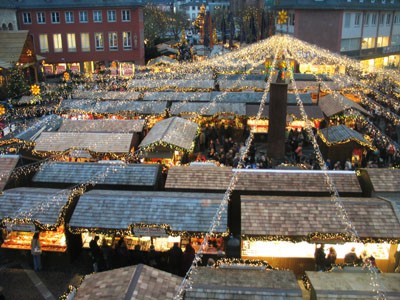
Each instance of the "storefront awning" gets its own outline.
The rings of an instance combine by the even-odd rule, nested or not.
[[[75,184],[84,183],[94,178],[98,180],[97,185],[121,185],[139,188],[147,187],[152,188],[157,187],[159,175],[161,171],[161,166],[157,164],[130,164],[92,163],[52,162],[47,164],[43,164],[39,171],[34,176],[32,181],[36,183],[60,183]]]
[[[347,219],[343,220],[343,212],[335,204],[331,197],[317,197],[279,196],[241,196],[241,235],[263,237],[272,236],[290,238],[301,240],[306,240],[314,236],[320,240],[334,238],[336,234],[343,235],[347,233],[346,225],[351,223],[361,239],[400,239],[400,225],[391,204],[384,200],[377,198],[367,198],[363,197],[353,198],[339,198],[347,215]]]
[[[223,198],[223,194],[186,193],[166,192],[99,190],[91,190],[80,197],[69,223],[70,228],[78,228],[87,229],[91,231],[102,230],[129,230],[131,226],[150,225],[156,227],[166,228],[166,234],[173,233],[189,232],[192,233],[204,233],[208,232],[212,218],[219,206]],[[222,215],[219,225],[217,225],[215,233],[227,233],[227,215],[226,211]]]
[[[19,160],[19,156],[17,155],[0,155],[0,195],[1,193],[5,187],[11,175]]]
[[[135,132],[140,133],[143,131],[145,124],[145,120],[118,120],[108,119],[86,120],[77,120],[63,119],[62,124],[58,131],[61,132],[103,132],[124,133],[128,133]]]

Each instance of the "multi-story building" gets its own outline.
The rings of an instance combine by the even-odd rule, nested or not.
[[[9,30],[18,30],[16,14],[16,9],[14,5],[13,5],[9,2],[3,2],[5,3],[0,3],[0,30],[4,31]]]
[[[385,66],[400,66],[400,0],[278,0],[271,7],[277,11],[286,10],[288,14],[288,23],[281,25],[276,24],[276,30],[290,34],[297,38],[337,53],[360,59],[366,69]]]
[[[95,0],[20,0],[14,2],[17,13],[19,29],[28,30],[34,42],[35,52],[45,58],[43,64],[45,72],[49,74],[59,74],[68,69],[77,72],[92,72],[99,68],[110,67],[112,74],[131,75],[133,64],[144,65],[144,31],[142,7],[142,1],[128,0],[101,1]]]
[[[253,8],[262,9],[264,6],[264,0],[230,0],[230,3],[231,9],[234,15],[236,16],[240,15],[240,13],[245,11],[246,9],[251,7]]]
[[[226,12],[227,15],[230,5],[229,0],[176,0],[174,4],[176,11],[180,11],[185,12],[191,22],[196,19],[200,11],[201,5],[202,7],[203,3],[206,9],[212,16],[220,12]]]

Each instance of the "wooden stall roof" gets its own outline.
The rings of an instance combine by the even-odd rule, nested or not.
[[[98,180],[97,184],[116,185],[144,186],[153,187],[158,184],[158,177],[161,171],[161,166],[158,164],[133,164],[101,163],[84,163],[62,162],[53,162],[43,164],[39,171],[34,176],[32,182],[51,183],[84,183],[90,180]]]
[[[360,144],[365,145],[372,149],[373,147],[371,143],[367,140],[366,140],[362,134],[344,125],[339,125],[337,126],[333,126],[321,129],[318,134],[323,136],[324,140],[329,144],[335,144],[340,142],[341,143],[348,141],[354,141]]]
[[[378,193],[387,192],[396,192],[400,193],[400,169],[376,168],[369,168],[365,169],[371,182],[374,191]]]
[[[19,188],[9,189],[4,191],[4,194],[0,196],[0,219],[3,219],[7,217],[13,219],[22,219],[26,218],[36,220],[44,225],[55,225],[58,223],[60,215],[64,206],[67,205],[68,199],[71,191],[58,189],[44,188],[21,187]]]
[[[98,273],[94,273],[87,275],[80,286],[74,299],[79,300],[106,299],[137,299],[137,295],[145,295],[146,300],[173,299],[182,281],[182,278],[173,274],[141,264],[136,265],[125,267]]]
[[[196,101],[198,102],[202,101],[206,101],[206,102],[210,101],[211,93],[209,92],[145,92],[143,96],[143,100],[146,101]]]
[[[302,292],[298,284],[295,276],[293,272],[285,270],[270,270],[255,268],[238,268],[230,267],[222,268],[198,267],[192,276],[193,282],[192,288],[187,290],[185,294],[185,299],[189,300],[202,299],[224,299],[228,300],[251,299],[291,299],[302,300]]]
[[[33,101],[34,97],[33,95],[28,96],[26,95],[24,96],[22,96],[18,101],[18,105],[27,104],[32,104],[32,99]]]
[[[313,119],[322,119],[324,116],[319,106],[313,105],[305,105],[303,106],[308,118]],[[303,117],[301,114],[299,106],[295,105],[288,105],[287,108],[287,115],[293,115],[298,119],[302,119]],[[258,104],[246,104],[246,115],[249,116],[257,116],[260,105]],[[265,105],[262,115],[265,119],[269,117],[269,105]]]
[[[24,46],[28,36],[28,30],[15,30],[11,31],[0,31],[0,44],[2,45],[0,48],[0,60],[8,64],[14,64],[20,62],[20,58],[24,49]]]
[[[21,140],[28,141],[34,141],[39,137],[42,132],[54,132],[58,130],[62,123],[62,118],[59,116],[54,114],[52,115],[44,116],[32,125],[25,130],[15,134],[15,137]]]
[[[93,107],[95,103],[95,100],[91,99],[64,99],[61,103],[59,109],[61,111],[71,111],[76,110],[89,112],[92,111]]]
[[[328,118],[334,115],[342,113],[350,109],[354,109],[366,115],[370,115],[368,111],[366,111],[363,107],[346,97],[338,93],[334,94],[329,94],[325,96],[320,98],[319,105],[321,109]]]
[[[189,150],[191,149],[193,142],[197,134],[198,125],[195,123],[185,119],[178,117],[170,117],[172,118],[165,119],[156,123],[144,138],[140,144],[139,148],[147,147],[161,142],[181,148]]]
[[[222,79],[218,79],[219,86],[220,90],[224,91],[225,90],[264,90],[267,88],[267,84],[265,80],[254,80],[248,79],[240,80]]]
[[[132,120],[119,120],[109,119],[87,120],[76,120],[64,119],[61,126],[58,131],[61,132],[102,132],[125,133],[137,132],[139,133],[143,131],[146,122],[144,119]]]
[[[141,191],[91,190],[80,197],[69,223],[69,227],[93,229],[100,228],[114,230],[127,230],[131,224],[138,224],[159,225],[168,224],[173,232],[188,231],[186,232],[204,233],[208,231],[212,218],[215,214],[223,198],[224,194],[197,193],[157,192]],[[225,211],[222,215],[220,224],[216,227],[216,232],[221,233],[227,233],[227,214]]]
[[[176,102],[171,105],[170,111],[172,115],[178,115],[184,113],[194,113],[199,114],[203,116],[212,116],[219,113],[234,113],[235,115],[244,116],[246,115],[246,103],[221,103],[213,102],[215,103],[196,102],[180,103]]]
[[[358,273],[354,272],[318,272],[306,271],[306,274],[312,286],[312,293],[316,295],[316,299],[326,300],[331,299],[372,299],[377,298],[377,289],[385,294],[385,299],[400,299],[400,274],[396,273],[384,273],[372,274],[369,272]],[[378,285],[375,289],[372,285],[374,283]]]
[[[297,236],[304,237],[314,233],[346,233],[346,224],[342,222],[343,211],[336,207],[331,197],[304,197],[282,196],[245,196],[241,195],[241,218],[242,234],[250,236]],[[400,224],[390,203],[384,200],[377,198],[348,198],[340,197],[339,201],[343,204],[343,209],[347,212],[348,220],[355,228],[360,238],[400,238]]]
[[[165,90],[169,89],[176,90],[210,90],[214,89],[214,80],[204,80],[170,79],[159,79],[155,80],[151,79],[134,79],[129,82],[128,87],[130,89],[137,89],[156,90],[160,90],[160,86]]]
[[[84,149],[100,153],[129,153],[131,149],[131,145],[133,140],[133,133],[112,133],[64,132],[43,132],[36,141],[35,150],[39,152],[47,152],[51,151],[58,152],[62,152],[72,148]]]
[[[121,91],[107,91],[87,90],[79,91],[81,90],[75,90],[73,94],[75,99],[94,99],[115,100],[137,100],[139,99],[141,95],[139,92]]]
[[[4,189],[15,167],[16,167],[19,160],[19,156],[17,155],[0,155],[0,194]]]
[[[233,169],[226,167],[184,166],[176,166],[169,169],[165,187],[168,189],[191,190],[226,190],[235,171],[238,171],[238,181],[235,186],[235,190],[243,192],[250,192],[277,193],[281,192],[304,193],[328,193],[328,186],[323,171],[307,170],[300,170],[246,169]],[[341,193],[360,194],[362,191],[356,175],[354,171],[328,171],[327,174],[331,178],[337,189]]]
[[[240,92],[211,92],[211,102],[229,102],[250,103],[261,103],[262,98],[264,93],[262,92],[249,92],[244,91]],[[311,94],[303,93],[298,95],[304,104],[312,104]],[[292,93],[288,93],[287,98],[287,104],[297,104],[296,95]],[[269,93],[266,98],[265,103],[269,103]]]
[[[161,114],[165,112],[166,106],[166,102],[144,101],[114,100],[110,101],[97,101],[93,106],[92,111],[96,113],[109,113],[130,112],[134,112],[138,114]]]

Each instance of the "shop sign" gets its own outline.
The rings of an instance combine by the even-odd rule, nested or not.
[[[36,230],[35,225],[33,224],[15,224],[7,222],[5,224],[7,231],[16,231],[31,232],[35,232]]]
[[[165,229],[160,227],[143,227],[133,226],[132,228],[132,232],[134,236],[141,236],[166,237],[168,236]]]

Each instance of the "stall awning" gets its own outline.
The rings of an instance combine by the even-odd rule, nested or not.
[[[339,125],[337,126],[333,126],[321,129],[318,133],[319,137],[329,146],[338,144],[342,144],[347,142],[354,141],[359,144],[363,146],[367,147],[371,149],[374,149],[373,145],[369,141],[365,139],[363,135],[356,131],[344,125]]]
[[[370,116],[370,113],[363,108],[363,107],[344,96],[338,93],[334,94],[330,94],[320,98],[319,102],[319,106],[325,115],[329,117],[342,113],[349,110],[349,109],[353,109],[366,115]]]
[[[304,105],[304,110],[307,116],[307,118],[312,119],[322,119],[324,116],[321,110],[318,106],[314,105]],[[300,110],[299,106],[295,105],[290,105],[288,106],[287,107],[287,115],[292,115],[296,118],[298,119],[302,119],[303,117]],[[257,104],[246,104],[246,115],[249,116],[257,116],[260,106]],[[269,118],[269,105],[265,105],[263,110],[262,117],[267,118]]]
[[[98,185],[120,185],[136,187],[147,187],[154,188],[158,183],[158,178],[161,171],[161,166],[157,164],[125,164],[121,163],[117,164],[107,163],[80,163],[58,162],[44,163],[38,172],[34,176],[32,181],[38,183],[65,183],[74,184],[85,183],[92,179],[96,179]]]
[[[210,101],[211,93],[209,92],[144,92],[143,96],[143,100],[146,101],[187,101],[191,102],[194,101],[199,102],[203,101],[208,102]]]
[[[145,124],[145,120],[117,120],[109,119],[87,120],[76,120],[64,119],[61,126],[58,131],[61,132],[104,132],[123,133],[127,133],[136,132],[140,133],[143,131]]]
[[[210,216],[213,216],[217,210],[223,198],[223,194],[188,193],[166,192],[99,190],[91,190],[80,197],[69,223],[69,226],[73,228],[84,228],[93,231],[97,229],[122,230],[129,230],[131,225],[151,225],[163,227],[163,225],[168,225],[165,227],[167,235],[172,232],[178,233],[181,232],[204,233],[208,232],[211,220]],[[227,233],[227,214],[225,210],[221,217],[220,223],[216,229],[216,233]]]
[[[339,198],[344,210],[346,211],[348,219],[343,221],[342,213],[331,197],[309,197],[287,196],[241,196],[241,226],[243,235],[263,237],[270,236],[279,236],[299,238],[305,240],[312,235],[316,233],[322,236],[332,234],[346,234],[346,224],[350,222],[357,231],[360,238],[365,239],[400,239],[400,225],[391,205],[387,201],[377,198],[367,198],[363,197],[355,198]]]
[[[15,167],[16,167],[19,160],[19,156],[17,155],[0,155],[0,195],[1,193],[5,187]]]
[[[167,144],[172,146],[178,148],[189,151],[193,146],[193,142],[197,134],[198,126],[197,124],[188,120],[178,117],[172,117],[158,122],[154,125],[142,141],[139,146],[139,148],[144,148],[151,147],[157,145]]]
[[[172,115],[177,115],[181,114],[190,113],[198,114],[202,116],[211,116],[215,115],[219,113],[232,113],[239,116],[243,116],[246,115],[246,103],[212,103],[196,102],[192,102],[182,103],[176,102],[172,104],[170,110]]]
[[[42,188],[20,187],[21,188],[8,189],[0,197],[0,219],[10,218],[13,221],[28,219],[35,220],[45,226],[52,226],[57,227],[61,217],[66,213],[62,210],[66,207],[72,190],[66,190],[46,188]]]
[[[62,152],[71,149],[81,149],[88,150],[99,153],[128,153],[130,152],[133,139],[133,133],[98,133],[64,132],[43,132],[36,141],[35,151],[42,152]]]

